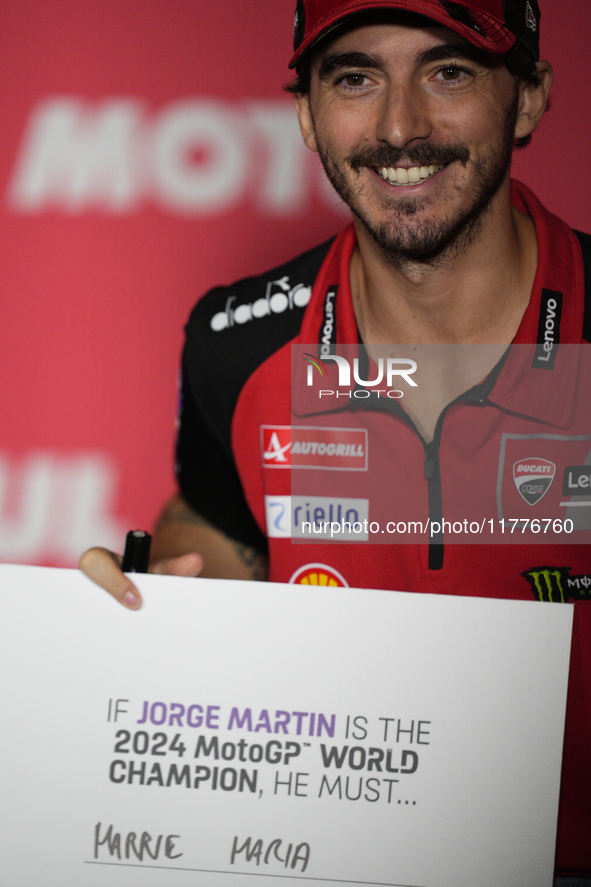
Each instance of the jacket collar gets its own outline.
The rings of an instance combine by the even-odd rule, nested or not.
[[[559,428],[569,428],[572,424],[578,387],[589,379],[589,367],[580,346],[582,339],[584,304],[584,275],[580,245],[576,237],[567,225],[545,209],[532,192],[520,183],[512,181],[512,200],[516,208],[530,215],[535,225],[538,248],[538,265],[530,299],[511,348],[483,383],[471,391],[469,399],[487,400],[501,409],[537,420]],[[350,284],[350,262],[356,243],[354,227],[350,225],[339,234],[326,257],[315,282],[310,302],[307,307],[292,361],[292,406],[296,416],[342,411],[362,404],[341,387],[342,397],[318,398],[318,381],[325,390],[337,390],[338,368],[333,360],[313,369],[314,387],[306,385],[309,361],[333,353],[336,346],[352,360],[357,354],[359,335],[355,319]],[[362,405],[370,407],[370,399]]]

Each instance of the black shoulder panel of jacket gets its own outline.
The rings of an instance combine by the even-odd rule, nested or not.
[[[591,235],[577,231],[576,230],[575,233],[581,243],[585,277],[585,304],[583,326],[583,337],[586,341],[591,343]]]
[[[186,341],[183,356],[183,376],[179,434],[177,440],[177,474],[182,494],[190,506],[228,536],[262,551],[266,550],[266,538],[260,531],[247,505],[232,454],[231,441],[232,419],[239,395],[248,379],[264,361],[298,334],[311,289],[332,241],[330,241],[258,277],[246,278],[230,286],[212,289],[195,306],[185,329]]]

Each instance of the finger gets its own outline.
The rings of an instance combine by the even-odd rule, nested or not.
[[[138,609],[141,605],[141,598],[136,588],[121,570],[121,557],[103,548],[91,548],[84,553],[80,559],[79,568],[93,581],[109,593],[124,606],[130,609]]]
[[[193,577],[199,575],[203,566],[203,558],[198,553],[190,553],[175,558],[158,561],[151,565],[149,571],[153,573],[188,577]]]

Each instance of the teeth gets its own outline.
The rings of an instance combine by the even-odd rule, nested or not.
[[[381,167],[378,171],[384,180],[400,185],[413,184],[428,179],[444,168],[443,165],[432,165],[428,166],[405,168]]]

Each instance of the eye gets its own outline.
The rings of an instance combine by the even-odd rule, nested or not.
[[[336,81],[336,86],[342,86],[351,90],[356,90],[364,87],[368,85],[370,81],[368,76],[366,74],[359,72],[349,72],[338,77]]]
[[[448,64],[438,69],[438,70],[435,76],[448,83],[457,83],[467,78],[471,72],[464,68],[456,64]]]

